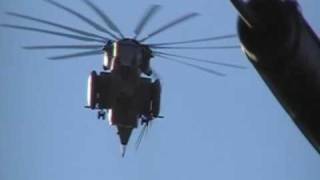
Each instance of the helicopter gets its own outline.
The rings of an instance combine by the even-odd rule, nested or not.
[[[95,29],[100,33],[91,32],[36,17],[14,12],[7,12],[7,15],[14,17],[50,26],[67,31],[67,33],[58,31],[20,25],[4,24],[0,25],[5,28],[22,30],[52,35],[96,44],[72,45],[49,45],[27,46],[22,48],[29,50],[78,49],[83,50],[77,53],[49,57],[48,60],[60,60],[97,55],[103,55],[102,71],[98,73],[96,71],[92,71],[88,79],[87,102],[86,108],[93,110],[97,110],[97,118],[104,120],[107,116],[111,126],[116,126],[120,140],[122,156],[124,156],[133,129],[137,128],[140,123],[143,127],[137,141],[138,146],[145,130],[154,119],[163,118],[160,114],[161,100],[161,84],[156,72],[151,67],[151,60],[156,57],[171,61],[209,73],[213,75],[224,77],[224,73],[188,62],[191,61],[228,67],[230,68],[245,69],[244,66],[196,58],[170,53],[162,51],[168,49],[175,49],[179,50],[188,49],[239,49],[240,45],[222,46],[176,46],[178,45],[212,41],[235,38],[236,34],[200,38],[181,41],[166,42],[149,44],[145,42],[151,38],[181,23],[194,18],[198,16],[198,13],[188,13],[169,22],[161,26],[143,38],[139,38],[145,27],[160,9],[161,5],[152,5],[146,10],[136,26],[134,32],[136,36],[129,38],[124,35],[112,20],[95,4],[88,0],[82,0],[105,24],[101,25],[75,10],[53,0],[44,0],[49,4],[74,16]]]
[[[238,34],[245,54],[279,102],[312,145],[317,152],[320,153],[320,116],[319,112],[320,102],[320,39],[304,18],[297,1],[295,0],[251,0],[247,1],[237,0],[230,0],[239,13],[238,26]]]

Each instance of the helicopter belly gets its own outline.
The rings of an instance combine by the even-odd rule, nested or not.
[[[130,89],[125,91],[121,92],[112,91],[113,95],[114,101],[111,108],[112,112],[111,118],[109,120],[112,125],[118,125],[127,126],[135,128],[137,126],[137,122],[141,115],[150,113],[151,101],[152,84],[150,79],[140,78],[137,84]],[[121,86],[127,88],[131,86],[125,84],[121,84],[121,80],[117,86]],[[122,88],[117,87],[115,88],[111,88],[115,90]],[[129,91],[131,93],[126,93]]]
[[[134,105],[132,99],[121,99],[123,100],[119,100],[112,108],[111,113],[112,113],[110,118],[112,118],[108,120],[111,122],[111,125],[115,125],[119,126],[128,127],[134,128],[137,127],[138,112],[136,107]]]

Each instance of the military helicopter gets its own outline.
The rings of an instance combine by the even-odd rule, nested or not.
[[[188,62],[181,59],[241,69],[245,69],[243,66],[213,61],[168,53],[160,50],[171,49],[237,49],[241,46],[236,45],[228,46],[209,46],[195,47],[173,46],[174,45],[188,44],[233,38],[237,36],[234,34],[194,39],[183,41],[168,42],[149,44],[144,43],[150,38],[179,24],[199,15],[196,13],[189,13],[173,20],[165,24],[143,38],[139,37],[145,26],[160,9],[160,5],[153,5],[147,9],[134,30],[135,34],[134,38],[126,38],[112,20],[96,5],[88,0],[84,0],[84,3],[102,19],[106,27],[99,24],[78,12],[55,1],[51,0],[45,0],[50,4],[71,14],[105,35],[99,34],[82,30],[69,26],[19,13],[11,12],[6,13],[11,16],[51,26],[72,33],[64,33],[56,31],[26,26],[7,24],[1,24],[2,27],[36,32],[47,34],[88,42],[93,42],[99,44],[87,45],[50,45],[28,46],[23,49],[34,50],[75,49],[85,50],[80,52],[76,53],[50,57],[49,60],[61,60],[79,57],[98,55],[103,55],[103,69],[99,74],[95,71],[92,71],[88,80],[87,108],[98,111],[98,119],[105,119],[107,113],[110,124],[117,127],[118,133],[122,146],[122,157],[125,153],[125,149],[131,135],[133,129],[138,127],[139,122],[143,125],[143,129],[138,139],[137,143],[138,145],[145,130],[154,118],[164,118],[160,115],[161,87],[161,83],[155,72],[150,65],[150,60],[154,57],[158,57],[169,60],[219,76],[226,76],[223,73]]]
[[[238,28],[239,36],[244,52],[257,71],[280,103],[290,116],[297,126],[302,132],[313,146],[318,153],[320,153],[320,89],[320,39],[304,18],[301,12],[297,1],[293,0],[251,0],[247,1],[237,0],[230,0],[239,13]]]

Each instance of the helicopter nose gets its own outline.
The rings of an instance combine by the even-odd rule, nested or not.
[[[133,128],[129,127],[127,127],[117,126],[118,132],[118,133],[120,140],[121,144],[125,146],[125,144],[126,146],[130,138]]]

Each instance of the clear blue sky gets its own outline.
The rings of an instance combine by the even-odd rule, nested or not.
[[[299,180],[303,179],[318,180],[320,176],[320,157],[300,132],[276,100],[240,50],[217,50],[180,51],[181,53],[191,56],[244,65],[249,68],[243,71],[216,66],[206,66],[228,74],[225,78],[218,77],[180,65],[155,58],[152,64],[162,78],[163,92],[162,114],[166,118],[156,121],[151,130],[143,141],[139,150],[135,150],[134,144],[138,131],[135,131],[128,148],[127,156],[123,159],[120,155],[118,138],[115,134],[115,129],[104,122],[96,119],[96,113],[83,108],[86,102],[86,88],[87,78],[91,70],[101,70],[102,57],[95,56],[60,62],[54,62],[46,60],[48,56],[66,53],[65,51],[26,51],[19,47],[27,45],[56,44],[84,44],[80,42],[43,34],[0,28],[0,100],[0,180],[85,180],[89,179],[102,180],[164,180],[176,179],[191,180],[196,179],[241,180]],[[132,36],[134,27],[146,8],[151,4],[163,4],[161,12],[150,23],[144,32],[150,32],[171,19],[188,12],[199,12],[201,16],[153,38],[149,42],[180,40],[227,34],[236,32],[236,13],[228,0],[159,0],[155,1],[139,0],[129,2],[124,0],[95,0],[118,25],[126,35]],[[19,12],[69,25],[89,31],[95,31],[91,27],[72,16],[40,0],[0,0],[0,22],[37,27],[48,27],[28,21],[6,16],[5,11]],[[305,16],[316,31],[320,32],[320,0],[305,0],[300,2]],[[98,17],[81,1],[69,0],[58,0],[66,5],[80,11],[85,15],[102,23]],[[240,43],[236,39],[225,41],[208,43],[203,45],[231,45]]]

